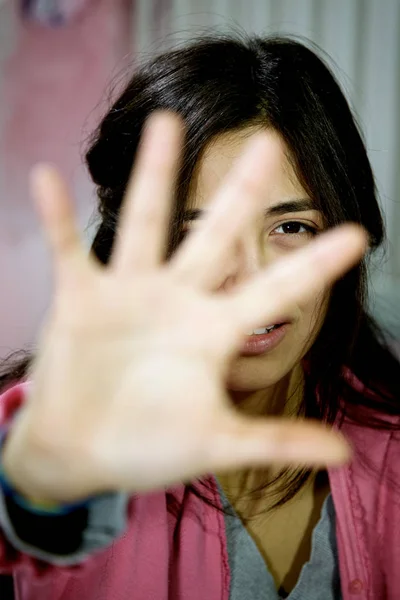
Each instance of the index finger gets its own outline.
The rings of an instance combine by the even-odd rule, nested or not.
[[[232,317],[236,323],[240,323],[243,333],[267,323],[272,323],[296,303],[310,299],[323,288],[331,284],[361,259],[366,250],[368,239],[366,231],[356,224],[344,224],[321,235],[306,246],[288,257],[278,261],[229,296],[225,301],[225,307],[232,312]]]

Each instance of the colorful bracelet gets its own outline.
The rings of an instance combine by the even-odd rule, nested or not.
[[[27,511],[43,516],[61,516],[69,514],[79,509],[86,508],[90,502],[91,498],[74,503],[65,504],[36,502],[23,496],[16,491],[7,477],[2,464],[0,459],[0,487],[6,497],[11,498],[14,503]],[[5,443],[9,429],[9,427],[3,427],[0,431],[0,458],[1,460],[1,453]]]

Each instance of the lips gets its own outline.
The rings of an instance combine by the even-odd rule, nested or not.
[[[253,328],[253,331],[257,329],[274,327],[288,324],[292,321],[291,320],[290,318],[284,316],[277,319],[273,323],[266,325],[261,325]]]
[[[275,328],[271,332],[263,334],[256,334],[246,335],[239,353],[243,356],[253,356],[268,353],[278,346],[278,345],[284,338],[290,325],[290,322],[286,322]]]

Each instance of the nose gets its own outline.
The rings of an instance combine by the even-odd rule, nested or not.
[[[241,236],[233,246],[231,256],[221,288],[225,292],[231,291],[264,270],[272,259],[269,255],[268,249],[253,232],[249,234]]]

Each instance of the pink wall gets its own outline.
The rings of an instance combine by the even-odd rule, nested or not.
[[[0,242],[0,356],[33,342],[49,301],[51,290],[51,264],[36,215],[33,210],[28,189],[28,175],[30,167],[38,161],[51,161],[60,167],[74,189],[80,225],[84,227],[95,206],[93,189],[81,164],[85,139],[105,109],[107,85],[124,67],[124,58],[130,58],[131,38],[131,0],[98,0],[89,3],[87,9],[77,21],[65,27],[54,29],[33,23],[23,23],[16,11],[17,2],[10,2],[0,7]]]

